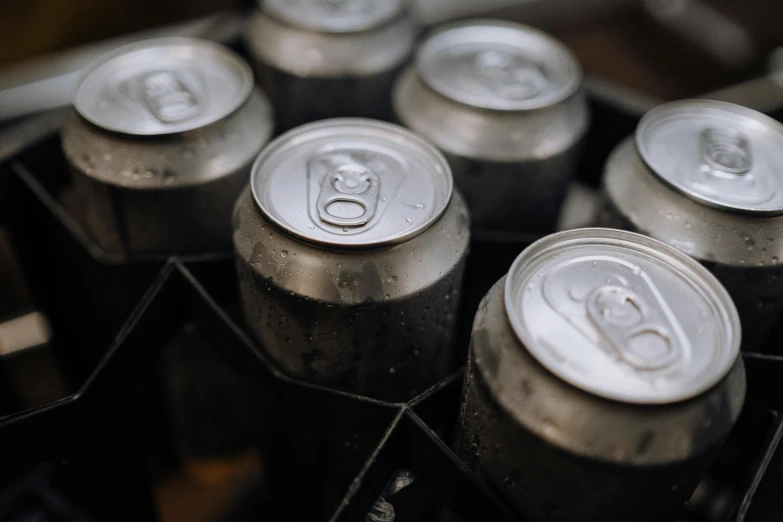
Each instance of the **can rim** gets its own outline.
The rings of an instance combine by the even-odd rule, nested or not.
[[[419,134],[398,125],[366,118],[333,118],[314,122],[297,127],[284,133],[266,145],[252,165],[250,179],[250,187],[256,209],[280,231],[308,244],[338,248],[344,250],[360,250],[397,245],[408,241],[420,235],[435,225],[447,210],[453,198],[454,184],[450,166],[440,150]],[[321,240],[310,237],[288,225],[266,209],[259,191],[259,177],[262,164],[271,156],[276,153],[292,140],[301,134],[315,130],[332,127],[349,127],[357,125],[395,133],[419,146],[424,153],[439,163],[445,175],[447,193],[442,206],[420,225],[393,237],[358,243],[343,243],[336,241]]]
[[[646,167],[661,181],[667,186],[680,194],[708,207],[741,215],[761,217],[771,217],[783,215],[783,206],[776,208],[769,208],[741,207],[715,200],[670,179],[653,166],[652,155],[645,141],[647,134],[652,126],[659,122],[662,114],[667,115],[674,110],[685,109],[713,108],[740,115],[777,130],[783,137],[783,124],[765,114],[743,106],[723,101],[697,98],[667,102],[660,104],[646,112],[640,120],[634,133],[634,143],[639,156]]]
[[[298,29],[317,32],[323,34],[346,35],[374,30],[384,26],[395,20],[404,16],[409,12],[413,4],[413,0],[394,0],[398,2],[398,9],[384,17],[379,18],[366,23],[343,28],[335,26],[329,27],[315,23],[309,23],[301,18],[296,19],[288,16],[283,12],[275,8],[269,9],[269,2],[262,0],[256,0],[257,5],[260,10],[278,22]]]
[[[541,239],[524,249],[511,265],[504,287],[504,304],[507,319],[523,348],[544,367],[558,378],[588,393],[617,402],[645,405],[659,405],[679,403],[697,397],[717,385],[727,376],[740,353],[741,325],[736,307],[728,292],[714,275],[698,262],[682,252],[662,242],[644,235],[622,230],[603,228],[583,228],[554,233]],[[708,292],[708,297],[713,300],[731,338],[725,345],[727,349],[719,371],[711,378],[675,397],[640,397],[625,393],[610,393],[600,387],[577,381],[571,375],[558,372],[528,347],[537,345],[532,335],[522,320],[515,298],[519,292],[526,265],[552,251],[573,243],[581,243],[590,239],[608,243],[622,241],[628,246],[634,245],[640,252],[645,252],[660,260],[662,255],[678,264],[680,269],[689,274],[692,281],[703,281],[702,288]]]
[[[567,99],[579,90],[583,79],[583,71],[575,54],[566,46],[552,35],[530,26],[510,21],[482,18],[477,18],[443,25],[434,30],[420,46],[415,55],[414,66],[418,75],[426,86],[442,96],[461,104],[479,109],[498,112],[523,111],[531,111],[549,107]],[[561,57],[569,72],[569,81],[564,87],[547,95],[505,103],[488,103],[480,97],[464,93],[445,84],[427,72],[426,60],[447,47],[442,41],[447,33],[464,29],[483,27],[515,30],[538,39]]]
[[[92,124],[107,131],[136,136],[162,136],[183,133],[207,126],[223,119],[237,111],[249,98],[255,87],[253,73],[248,63],[239,55],[227,47],[214,41],[189,37],[163,37],[144,40],[121,46],[100,56],[82,71],[75,95],[73,105],[79,115]],[[194,126],[192,122],[173,125],[163,130],[157,130],[129,129],[119,125],[111,125],[93,116],[91,112],[85,109],[85,104],[81,99],[84,94],[82,90],[86,80],[98,69],[116,58],[134,51],[155,47],[173,47],[176,46],[188,46],[202,48],[228,62],[238,70],[241,81],[241,86],[234,102],[226,106],[226,108],[198,121],[198,125]]]

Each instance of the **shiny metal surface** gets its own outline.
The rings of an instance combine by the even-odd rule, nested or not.
[[[640,156],[633,139],[629,138],[618,147],[607,162],[604,179],[604,196],[598,224],[640,232],[676,248],[700,261],[720,280],[731,296],[739,312],[743,331],[742,350],[768,351],[767,339],[783,311],[783,220],[781,216],[769,217],[723,210],[704,204],[674,189],[650,169]]]
[[[253,75],[248,65],[239,57],[221,45],[203,40],[178,38],[143,41],[116,50],[98,60],[85,75],[77,90],[74,105],[82,117],[106,130],[135,135],[159,135],[190,131],[216,122],[232,113],[245,103],[253,88]]]
[[[447,26],[428,38],[417,53],[416,64],[418,74],[429,87],[449,99],[478,108],[512,111],[537,109],[550,106],[571,96],[581,85],[581,69],[570,51],[552,37],[533,28],[508,22],[488,20],[474,20]]]
[[[448,163],[439,151],[416,134],[397,126],[371,120],[353,119],[335,119],[314,123],[292,130],[271,143],[258,158],[251,173],[251,188],[256,203],[267,219],[287,234],[315,243],[340,247],[374,247],[404,242],[428,229],[440,218],[451,200],[453,184]]]
[[[449,159],[457,186],[468,201],[474,226],[477,230],[523,232],[546,232],[554,229],[565,194],[567,185],[579,159],[581,142],[586,133],[589,121],[588,109],[583,92],[579,89],[562,101],[534,110],[486,110],[451,99],[432,89],[421,76],[418,67],[410,67],[398,78],[393,95],[394,109],[397,117],[405,126],[421,134],[438,146]],[[479,28],[492,22],[477,21]],[[459,31],[471,26],[461,24]]]
[[[145,255],[195,254],[230,248],[231,229],[230,216],[237,197],[247,182],[252,163],[271,135],[273,123],[270,106],[264,95],[257,89],[239,110],[219,122],[190,132],[157,136],[153,140],[105,131],[87,122],[74,111],[62,129],[63,150],[72,172],[79,206],[75,211],[86,230],[108,255],[123,258]]]
[[[328,33],[300,29],[283,23],[258,9],[250,15],[245,31],[245,37],[259,82],[270,96],[278,118],[278,128],[284,131],[316,120],[339,117],[364,117],[387,120],[391,117],[391,90],[394,79],[412,52],[416,36],[415,26],[408,16],[400,16],[374,29],[350,33]]]
[[[409,8],[409,0],[259,0],[259,6],[266,12],[287,24],[304,29],[333,33],[345,33],[371,30],[388,22],[396,17]]]
[[[539,364],[511,328],[504,304],[505,279],[501,279],[482,301],[474,323],[459,426],[458,451],[469,467],[506,499],[525,519],[534,522],[578,522],[600,520],[630,520],[646,522],[674,520],[695,488],[717,448],[721,446],[740,413],[745,395],[745,376],[741,357],[736,359],[729,373],[716,385],[693,399],[668,404],[642,405],[604,399],[573,386]]]
[[[642,158],[653,171],[675,189],[700,202],[724,210],[766,215],[783,214],[783,158],[779,155],[783,147],[783,125],[760,113],[737,105],[707,100],[687,100],[660,105],[646,114],[636,129],[636,144]]]
[[[510,268],[505,290],[505,306],[512,328],[531,355],[554,374],[582,390],[613,400],[641,404],[663,404],[686,400],[704,392],[724,378],[738,356],[740,339],[739,317],[728,294],[715,277],[694,260],[667,245],[643,236],[622,231],[603,229],[582,229],[555,234],[537,242],[525,250]]]

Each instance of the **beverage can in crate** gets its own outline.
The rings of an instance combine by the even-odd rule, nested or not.
[[[456,185],[466,198],[476,232],[490,231],[511,232],[548,232],[554,229],[569,182],[576,168],[581,144],[589,123],[588,107],[581,86],[582,73],[576,59],[566,47],[545,33],[529,27],[504,21],[476,20],[451,25],[436,32],[426,40],[416,53],[415,63],[402,74],[395,87],[393,101],[396,115],[403,124],[427,137],[445,153],[452,167]]]
[[[85,229],[107,254],[124,257],[150,255],[193,254],[226,249],[231,247],[231,214],[235,200],[247,182],[252,162],[270,137],[273,126],[272,113],[266,97],[254,86],[252,71],[240,57],[220,44],[194,39],[172,38],[146,41],[125,46],[102,57],[86,74],[77,89],[73,112],[62,130],[62,146],[71,171]]]
[[[739,352],[740,323],[730,297],[714,276],[690,257],[656,240],[625,231],[604,229],[582,229],[550,235],[527,248],[483,300],[474,323],[460,420],[459,451],[475,472],[530,521],[672,521],[694,490],[717,448],[723,443],[741,411],[745,393],[745,372]]]
[[[416,34],[408,0],[265,0],[251,15],[246,26],[245,37],[260,83],[271,97],[281,131],[316,120],[340,117],[359,117],[390,119],[391,89],[394,79],[412,52]]]
[[[253,166],[250,189],[241,196],[234,215],[234,238],[242,303],[247,323],[265,351],[289,376],[389,401],[404,401],[435,383],[454,369],[453,341],[460,287],[469,238],[468,212],[460,195],[453,188],[449,165],[437,149],[416,134],[395,125],[364,119],[333,119],[302,126],[281,136],[267,147]]]

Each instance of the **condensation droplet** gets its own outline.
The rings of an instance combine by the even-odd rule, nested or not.
[[[395,276],[390,276],[387,278],[387,282],[390,283],[396,283],[398,280],[399,279]]]
[[[288,256],[288,251],[286,250],[281,250],[281,256],[284,258]]]

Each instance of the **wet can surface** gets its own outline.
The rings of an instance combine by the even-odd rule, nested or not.
[[[173,38],[146,41],[123,47],[101,58],[86,74],[78,89],[73,112],[62,131],[63,150],[71,168],[85,229],[107,254],[120,257],[201,253],[231,248],[231,214],[235,200],[247,182],[252,162],[271,136],[273,125],[271,109],[265,96],[253,86],[252,70],[240,57],[221,45],[201,40]]]
[[[466,375],[458,446],[462,458],[523,516],[532,521],[671,521],[691,495],[713,454],[724,441],[740,413],[745,396],[745,373],[739,352],[740,324],[727,292],[708,271],[684,254],[650,238],[619,230],[583,229],[551,235],[528,247],[484,299],[475,320]]]
[[[589,118],[587,104],[581,88],[581,69],[570,51],[546,34],[526,26],[500,21],[477,20],[448,26],[428,38],[418,51],[414,65],[403,73],[395,86],[393,101],[396,116],[405,125],[433,141],[449,158],[457,186],[467,199],[475,231],[548,232],[554,229],[570,178],[575,170]]]
[[[755,111],[726,103],[703,100],[686,100],[662,105],[648,112],[640,123],[634,136],[618,146],[607,163],[604,184],[604,202],[599,224],[637,231],[672,245],[700,261],[714,273],[730,293],[739,311],[743,329],[743,350],[766,351],[769,336],[783,312],[783,180],[783,125]]]
[[[391,115],[391,88],[395,78],[413,50],[416,31],[409,14],[409,0],[265,0],[251,16],[246,27],[245,36],[260,83],[271,97],[280,130],[286,130],[317,120],[340,117],[361,117],[388,120]]]
[[[234,214],[234,237],[243,310],[249,327],[267,352],[289,376],[389,401],[405,401],[454,370],[453,337],[462,276],[469,237],[468,213],[462,198],[453,188],[448,163],[432,144],[398,126],[365,119],[337,119],[305,125],[280,137],[266,148],[253,167],[250,188],[241,196]]]

